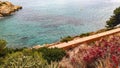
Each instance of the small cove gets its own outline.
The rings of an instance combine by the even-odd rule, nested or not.
[[[23,9],[10,16],[0,19],[0,38],[3,39],[7,40],[8,42],[7,46],[12,47],[29,47],[40,44],[51,43],[55,42],[60,40],[61,37],[69,36],[73,36],[78,35],[82,33],[93,31],[95,31],[99,29],[104,28],[106,19],[109,19],[110,15],[112,15],[113,10],[118,7],[120,6],[120,1],[112,0],[72,0],[52,0],[54,1],[48,0],[40,0],[36,1],[32,0],[27,1],[25,0],[9,0],[13,3],[17,5],[23,6]]]

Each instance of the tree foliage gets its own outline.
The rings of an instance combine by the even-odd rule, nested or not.
[[[115,14],[112,16],[111,17],[106,23],[106,27],[109,28],[113,28],[118,25],[120,24],[120,7],[119,7],[115,9],[113,13]]]

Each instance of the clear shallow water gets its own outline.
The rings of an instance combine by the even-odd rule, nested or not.
[[[104,28],[105,24],[105,22],[110,16],[115,8],[120,6],[120,1],[114,0],[51,0],[36,0],[38,1],[32,0],[9,0],[15,4],[23,6],[23,9],[11,16],[4,18],[0,19],[0,38],[4,39],[8,41],[8,45],[6,46],[13,47],[29,47],[40,44],[50,43],[58,41],[61,37],[64,37],[69,35],[72,36],[78,35],[82,33],[93,31],[103,28]]]

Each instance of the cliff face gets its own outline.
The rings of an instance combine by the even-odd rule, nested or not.
[[[6,16],[10,15],[16,11],[18,11],[18,10],[23,8],[20,6],[13,5],[13,4],[7,1],[5,2],[1,2],[0,0],[0,17]]]

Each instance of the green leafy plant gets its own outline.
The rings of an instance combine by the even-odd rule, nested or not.
[[[89,33],[83,33],[79,36],[82,37],[89,36],[91,34]]]
[[[17,53],[9,54],[6,58],[6,60],[4,65],[2,66],[5,68],[37,68],[35,67],[43,68],[43,66],[45,66],[47,62],[45,61],[47,60],[44,60],[41,54],[42,53],[34,52],[30,55],[27,55],[22,52],[15,52]]]
[[[63,49],[55,48],[50,48],[42,47],[44,48],[40,48],[38,51],[42,53],[44,60],[45,58],[48,62],[49,63],[52,61],[58,61],[62,59],[66,54],[64,50]]]
[[[3,50],[7,47],[6,46],[7,42],[4,40],[0,40],[0,54],[2,51]]]
[[[74,38],[70,36],[68,36],[66,37],[61,39],[60,42],[67,42],[73,40]]]

